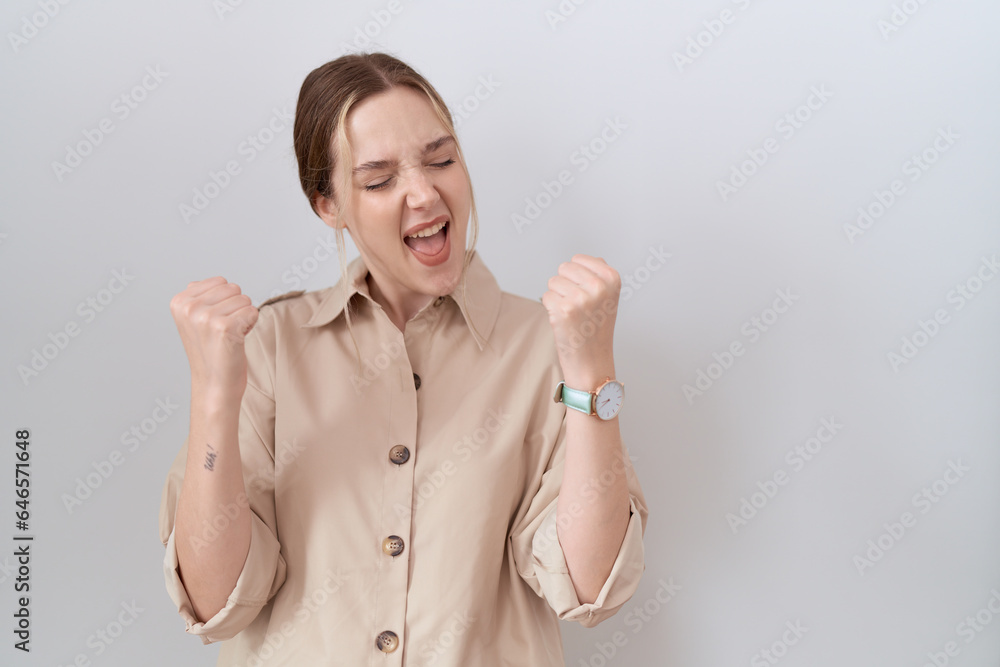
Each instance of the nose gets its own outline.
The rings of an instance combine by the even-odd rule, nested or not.
[[[423,170],[416,169],[409,180],[409,185],[406,200],[409,207],[418,209],[421,208],[429,208],[441,198],[430,175]]]

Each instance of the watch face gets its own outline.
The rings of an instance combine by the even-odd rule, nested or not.
[[[623,402],[623,387],[618,381],[612,381],[605,384],[597,394],[595,402],[595,407],[596,413],[601,419],[608,420],[612,419],[619,411]]]

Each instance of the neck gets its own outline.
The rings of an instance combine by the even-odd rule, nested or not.
[[[409,295],[387,294],[382,290],[369,271],[366,280],[369,290],[374,301],[380,305],[392,322],[401,332],[405,332],[405,325],[412,317],[431,301],[435,297],[417,293],[410,293]]]

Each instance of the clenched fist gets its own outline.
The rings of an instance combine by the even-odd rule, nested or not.
[[[601,258],[577,253],[567,262],[560,264],[557,274],[548,281],[548,291],[540,298],[547,311],[556,342],[560,363],[569,386],[592,389],[600,378],[614,375],[613,348],[613,336],[621,286],[620,275]]]
[[[244,347],[245,337],[257,322],[259,313],[248,296],[241,293],[239,286],[219,276],[204,280],[191,282],[186,289],[171,298],[170,308],[189,361],[193,386],[203,390],[242,396],[247,383],[247,365]]]

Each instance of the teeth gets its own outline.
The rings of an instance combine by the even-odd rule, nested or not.
[[[439,232],[445,225],[447,221],[444,221],[434,226],[408,236],[413,237],[422,237],[431,236]]]

